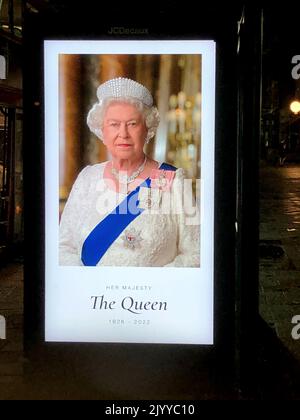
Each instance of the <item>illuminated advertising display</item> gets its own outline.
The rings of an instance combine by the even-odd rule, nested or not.
[[[56,41],[44,41],[45,95],[45,250],[45,340],[51,342],[213,344],[214,330],[214,146],[215,124],[215,43],[210,41]]]

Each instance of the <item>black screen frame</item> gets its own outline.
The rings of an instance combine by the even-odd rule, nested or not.
[[[170,364],[175,369],[175,359],[170,354],[178,354],[181,358],[194,360],[200,371],[204,366],[214,372],[213,378],[217,383],[227,381],[232,384],[236,373],[236,323],[235,308],[236,296],[235,247],[236,197],[236,140],[237,136],[236,93],[236,22],[240,12],[240,7],[221,9],[217,6],[205,7],[200,16],[193,17],[189,14],[189,20],[179,26],[173,25],[171,19],[167,19],[170,13],[169,8],[161,6],[158,13],[153,11],[137,25],[128,12],[121,10],[100,27],[91,10],[79,19],[77,13],[46,11],[38,15],[25,11],[24,30],[24,173],[25,195],[25,254],[24,337],[26,354],[32,360],[44,354],[54,358],[72,358],[83,361],[88,360],[89,356],[100,358],[111,352],[117,359],[121,353],[134,352],[140,364],[144,353],[152,352],[159,358],[169,358]],[[44,178],[44,95],[43,42],[47,39],[119,39],[108,34],[110,28],[116,26],[148,27],[148,34],[125,36],[121,39],[189,39],[214,40],[217,46],[215,158],[215,277],[214,281],[215,299],[214,328],[215,342],[213,346],[121,344],[100,344],[44,343],[44,305],[45,295],[44,272],[45,257],[44,248],[45,225]],[[156,363],[154,358],[149,370],[155,369]],[[187,385],[194,385],[187,380]],[[138,381],[135,387],[139,389]],[[173,14],[178,18],[174,9]]]

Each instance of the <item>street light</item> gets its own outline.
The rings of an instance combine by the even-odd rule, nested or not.
[[[297,100],[293,101],[290,105],[290,110],[296,115],[300,113],[300,101]]]

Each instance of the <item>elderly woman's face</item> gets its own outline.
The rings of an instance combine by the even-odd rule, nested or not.
[[[111,103],[105,112],[102,131],[103,133],[103,141],[110,153],[115,157],[121,159],[137,159],[143,156],[143,148],[147,133],[147,128],[142,115],[134,105],[126,103]]]

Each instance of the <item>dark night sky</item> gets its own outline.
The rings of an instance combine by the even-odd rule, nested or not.
[[[264,64],[263,69],[264,73],[264,77],[270,77],[279,82],[280,96],[280,101],[282,105],[293,96],[296,88],[296,82],[292,79],[291,73],[293,66],[291,62],[293,56],[300,55],[300,26],[299,22],[300,10],[300,5],[294,5],[283,3],[280,5],[274,5],[264,8]]]

